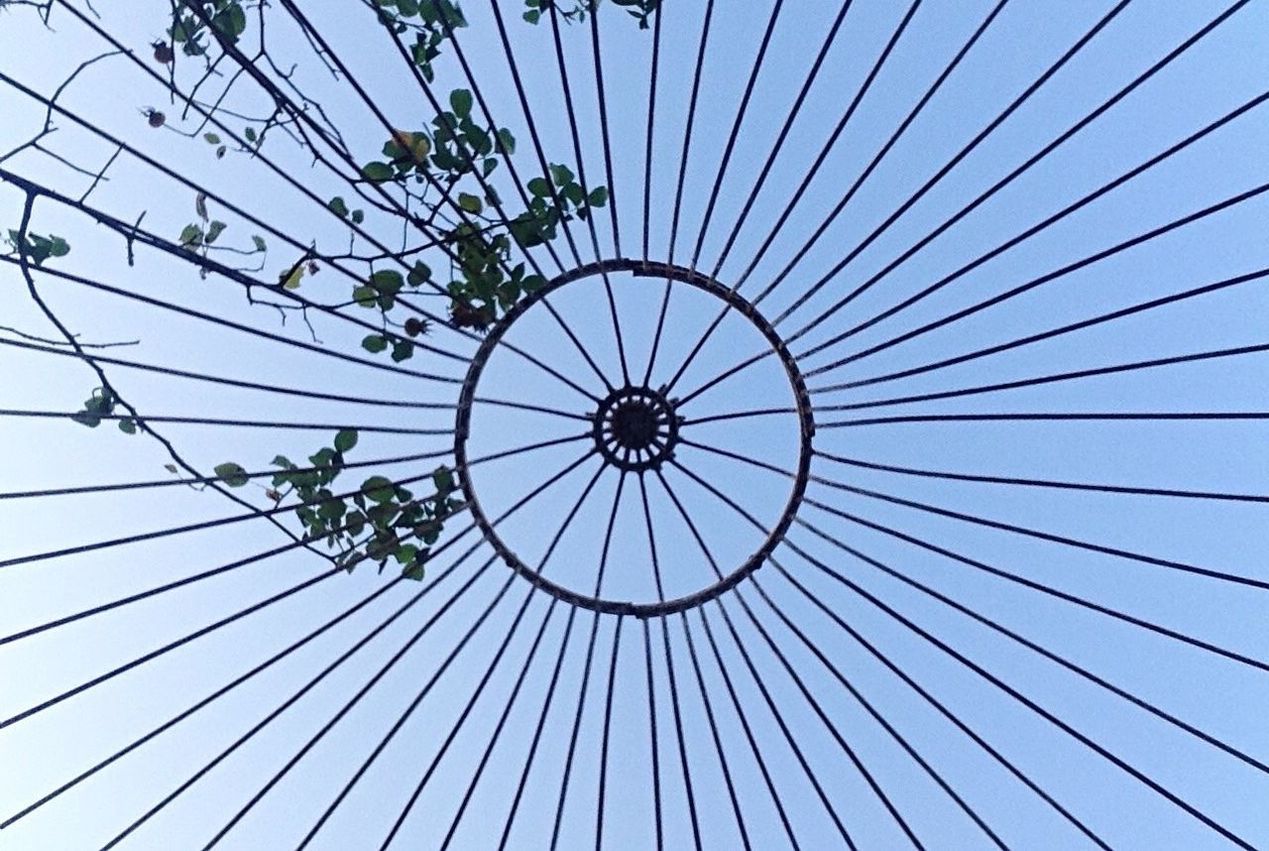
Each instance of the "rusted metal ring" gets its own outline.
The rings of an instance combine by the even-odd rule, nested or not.
[[[540,589],[569,604],[598,612],[647,618],[687,611],[722,595],[761,567],[784,537],[802,502],[809,476],[815,426],[809,394],[795,360],[776,330],[751,303],[706,274],[674,264],[619,258],[583,265],[552,279],[546,285],[520,301],[493,325],[472,359],[461,389],[454,430],[456,467],[459,483],[477,526],[495,551],[512,569]],[[799,456],[789,500],[762,545],[737,568],[720,580],[696,592],[669,600],[650,602],[621,601],[583,594],[548,580],[528,565],[502,540],[482,508],[467,468],[467,441],[470,431],[471,411],[479,379],[493,351],[514,322],[546,296],[568,284],[594,276],[621,272],[685,284],[717,297],[746,318],[764,337],[781,363],[794,395],[800,434]],[[604,402],[619,402],[622,394],[665,403],[673,421],[675,441],[679,422],[673,415],[673,401],[661,396],[661,391],[648,388],[618,388]],[[597,438],[597,449],[608,463],[613,463]],[[662,398],[644,397],[646,391]],[[640,476],[647,470],[635,469]],[[598,411],[606,410],[603,402]]]

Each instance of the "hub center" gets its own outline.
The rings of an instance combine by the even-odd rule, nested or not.
[[[675,413],[673,403],[658,391],[647,387],[626,386],[613,391],[601,402],[593,416],[593,434],[597,447],[606,461],[622,470],[636,472],[659,469],[662,463],[673,457],[674,446],[677,441],[680,419]]]

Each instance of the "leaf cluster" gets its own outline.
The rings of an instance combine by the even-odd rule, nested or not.
[[[239,0],[198,0],[194,5],[207,16],[212,28],[231,44],[235,44],[245,31],[247,24],[245,8]],[[182,52],[189,56],[205,56],[209,46],[205,40],[207,27],[199,16],[191,11],[182,12],[174,5],[172,23],[166,32],[172,42],[181,46]]]
[[[452,0],[376,0],[381,21],[396,34],[403,34],[411,30],[415,31],[415,41],[411,48],[411,57],[429,83],[434,80],[433,61],[440,56],[442,43],[450,38],[450,30],[468,26],[460,7]]]
[[[345,454],[357,446],[358,431],[344,428],[337,433],[331,446],[323,447],[308,458],[311,466],[304,469],[282,454],[275,457],[272,464],[279,469],[273,476],[269,493],[276,503],[293,494],[300,503],[296,510],[308,541],[323,541],[329,549],[336,551],[334,562],[351,572],[361,561],[376,561],[381,573],[389,560],[395,560],[406,578],[420,580],[432,545],[439,539],[445,520],[465,506],[455,495],[457,488],[452,471],[447,466],[438,467],[429,478],[434,492],[423,497],[381,475],[368,476],[356,490],[337,495],[331,487],[345,468]],[[250,481],[244,468],[233,461],[215,466],[216,475],[230,487],[242,487]]]
[[[561,6],[558,0],[525,0],[526,10],[522,16],[524,20],[534,25],[538,24],[543,14],[554,8],[566,22],[584,22],[588,13],[593,15],[598,7],[601,0],[571,0],[571,6],[566,9]],[[638,21],[640,29],[648,29],[650,16],[660,7],[661,0],[613,0],[614,5],[625,8],[628,14]]]
[[[17,230],[9,229],[6,241],[13,251],[33,265],[38,265],[50,258],[62,257],[69,253],[71,247],[64,238],[51,234],[43,236],[28,232],[25,236]]]

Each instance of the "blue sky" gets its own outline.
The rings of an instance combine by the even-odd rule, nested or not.
[[[691,827],[669,700],[668,641],[704,847],[735,848],[741,842],[691,657],[694,648],[754,848],[788,843],[727,688],[733,686],[802,848],[834,847],[841,840],[722,619],[725,610],[813,772],[861,849],[911,845],[745,612],[744,602],[919,839],[929,848],[986,848],[990,840],[763,601],[763,591],[1010,848],[1077,848],[1092,844],[801,593],[781,568],[1113,848],[1220,849],[1230,843],[814,566],[822,562],[1250,843],[1269,845],[1266,776],[818,537],[818,529],[1254,757],[1269,759],[1265,672],[1013,583],[817,507],[816,503],[1256,660],[1269,659],[1263,590],[997,530],[832,487],[832,483],[1264,581],[1264,504],[935,480],[817,459],[797,525],[756,579],[688,617],[692,649],[679,617],[649,621],[666,847],[691,847]],[[0,848],[99,848],[424,589],[421,601],[136,832],[121,847],[201,847],[440,610],[429,630],[223,839],[223,848],[294,847],[477,621],[477,630],[309,847],[378,847],[451,730],[458,730],[396,840],[396,847],[440,847],[505,707],[511,708],[451,847],[496,847],[543,707],[550,706],[508,847],[548,845],[594,619],[531,589],[481,546],[470,532],[433,563],[422,586],[401,583],[276,665],[1,833]],[[827,427],[854,417],[1035,412],[1265,411],[1263,353],[932,401],[837,412],[824,408],[1266,342],[1264,278],[1034,344],[857,390],[816,393],[816,450],[877,464],[977,475],[1252,494],[1269,493],[1264,421],[927,422]],[[1266,91],[1266,3],[1255,0],[840,311],[798,332],[1229,7],[1230,3],[1136,0],[813,297],[777,325],[796,356],[876,316]],[[380,589],[388,579],[366,569],[330,579],[0,731],[0,819],[10,815]],[[773,320],[842,260],[1113,7],[1109,2],[1031,3],[1013,0],[760,310]],[[899,372],[1264,268],[1269,203],[1262,195],[1054,280],[1019,297],[809,379],[811,389]],[[1269,121],[1262,105],[903,311],[799,361],[807,373],[1266,182]],[[688,265],[770,7],[716,0],[691,138],[685,124],[705,3],[669,3],[664,14],[654,144],[649,258]],[[320,573],[325,563],[294,551],[0,647],[0,715],[7,719],[90,678]],[[367,369],[41,275],[40,292],[86,341],[142,341],[113,352],[123,358],[276,385],[452,405],[457,385]],[[869,91],[739,294],[753,297],[786,267],[995,3],[921,3]],[[140,108],[173,109],[160,85],[118,56],[90,67],[65,93],[65,106],[321,251],[341,251],[347,231],[254,159],[146,126]],[[15,632],[282,545],[278,530],[255,521],[0,569],[0,634]],[[730,287],[742,276],[909,6],[856,0],[717,278]],[[787,2],[778,21],[702,245],[699,267],[712,270],[840,6]],[[0,560],[238,513],[228,500],[180,486],[3,502]],[[41,200],[32,229],[67,236],[73,252],[50,266],[305,341],[298,319],[246,304],[239,285],[144,249],[128,267],[121,240],[67,209]],[[0,424],[0,492],[163,478],[166,456],[154,441],[67,423],[6,416]],[[304,400],[119,369],[111,377],[144,413],[445,430],[453,413]],[[614,678],[604,831],[617,848],[653,845],[653,796],[643,626],[624,617]],[[607,7],[601,28],[615,199],[624,255],[640,257],[651,35]],[[390,46],[356,4],[304,9],[398,127],[421,127],[431,112]],[[0,72],[46,95],[101,44],[60,6],[47,33],[20,7],[0,15]],[[601,741],[616,618],[599,619],[560,840],[565,848],[594,842]],[[576,164],[549,26],[528,27],[504,0],[513,47],[547,158]],[[90,202],[171,239],[194,217],[194,192],[122,155]],[[304,458],[332,433],[171,424],[164,430],[201,470],[230,458],[256,470],[278,452]],[[71,359],[1,348],[4,409],[73,411],[93,387],[91,371]],[[516,167],[531,175],[537,160],[488,6],[473,2],[460,41],[494,117],[519,139]],[[620,476],[603,472],[543,570],[589,593]],[[655,599],[637,480],[624,479],[604,588],[620,599]],[[796,418],[781,414],[696,425],[692,439],[789,469],[797,458]],[[592,458],[498,530],[510,547],[535,564],[599,465]],[[683,447],[679,459],[769,525],[788,498],[787,478]],[[763,536],[681,472],[665,474],[722,566],[741,563]],[[503,510],[591,447],[581,441],[472,470],[489,513]],[[646,477],[668,597],[705,585],[710,568],[657,481]],[[588,183],[606,182],[588,25],[562,32]],[[486,394],[587,414],[594,402],[499,348],[480,383]],[[477,405],[469,454],[476,456],[585,430],[578,420]],[[789,386],[770,357],[683,406],[691,417],[788,404]],[[551,299],[615,383],[619,362],[601,281],[588,278]],[[298,73],[355,150],[375,154],[386,131],[349,88],[309,62]],[[612,282],[634,371],[642,373],[663,291],[659,281],[615,275]],[[676,285],[653,384],[667,380],[718,309],[706,296]],[[539,305],[506,337],[602,396],[603,386]],[[766,345],[733,313],[681,379],[683,395]],[[101,10],[103,24],[154,69],[145,44],[163,32],[163,9],[140,3]],[[448,450],[450,437],[363,433],[355,460]],[[266,150],[321,198],[350,193],[347,184],[274,138]],[[5,326],[50,336],[14,268],[0,268]],[[0,165],[78,197],[88,180],[30,150]],[[10,86],[0,88],[5,150],[37,130],[43,111]],[[47,142],[60,155],[100,166],[114,149],[66,119]],[[358,354],[361,330],[319,317],[321,346]],[[328,267],[299,291],[317,302],[344,300],[349,284]],[[277,55],[300,61],[306,50],[278,7]],[[466,364],[421,354],[405,365],[459,380]],[[234,111],[257,115],[265,100],[248,79],[233,87]],[[292,264],[295,252],[271,234],[263,280]],[[16,226],[22,196],[0,184],[0,226]],[[262,230],[215,206],[236,246]],[[440,327],[430,342],[468,358],[475,345]],[[438,61],[438,94],[464,82],[450,55]],[[400,224],[371,210],[367,228],[385,240],[399,239]],[[680,163],[686,166],[674,255],[669,250]],[[607,212],[596,220],[601,257],[615,254]],[[543,637],[515,700],[509,699],[540,627]],[[594,258],[588,232],[575,228],[583,263]],[[489,679],[466,721],[456,726],[486,671]],[[436,461],[388,473],[425,474]],[[504,167],[494,184],[514,198]]]

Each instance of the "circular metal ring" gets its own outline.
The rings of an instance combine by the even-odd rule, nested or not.
[[[461,389],[455,424],[455,459],[459,483],[476,524],[499,556],[518,573],[538,588],[565,602],[597,612],[648,618],[686,611],[714,599],[747,578],[764,563],[784,537],[800,506],[809,477],[815,427],[809,394],[795,360],[771,324],[748,301],[706,274],[674,264],[619,258],[586,264],[556,277],[518,303],[492,326],[472,360]],[[528,565],[502,540],[481,506],[467,466],[467,440],[470,433],[471,411],[479,380],[491,354],[516,320],[550,293],[584,278],[620,272],[685,284],[714,296],[742,315],[761,333],[779,360],[793,392],[800,435],[798,462],[788,502],[761,546],[736,569],[702,590],[672,599],[652,602],[621,601],[583,594],[547,579]],[[641,474],[667,460],[678,437],[679,424],[672,400],[666,398],[660,388],[624,387],[613,391],[601,402],[593,418],[597,450],[613,467]],[[641,451],[644,458],[656,458],[655,463],[613,460],[625,455],[624,449],[657,445],[645,435],[650,417],[664,436],[657,452]],[[615,413],[625,403],[631,419],[620,437],[608,431],[603,417]]]

